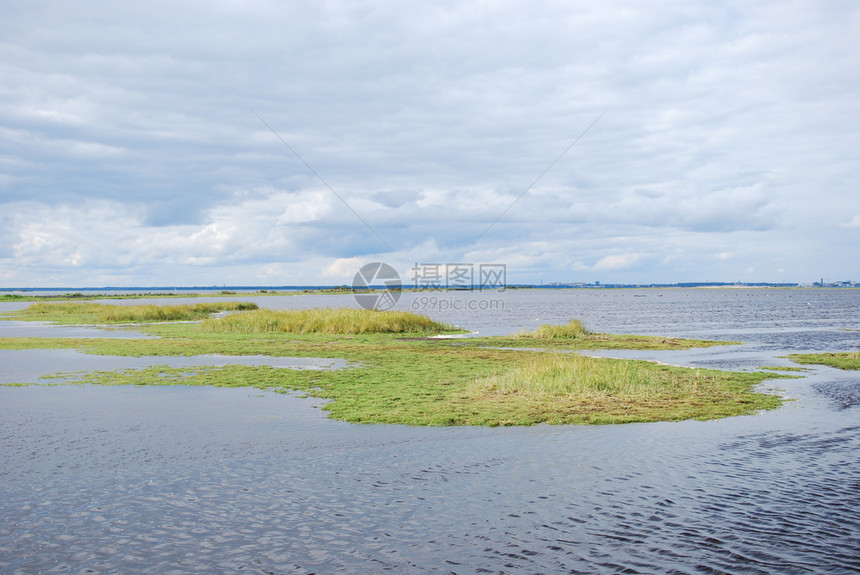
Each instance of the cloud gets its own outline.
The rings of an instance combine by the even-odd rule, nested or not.
[[[507,261],[512,278],[568,281],[584,273],[634,281],[732,280],[751,272],[765,279],[806,281],[806,269],[832,276],[860,276],[856,255],[860,132],[852,128],[860,112],[859,9],[851,2],[676,3],[615,1],[593,4],[548,1],[539,11],[517,3],[432,3],[409,7],[387,2],[150,3],[104,7],[90,0],[69,4],[35,0],[6,11],[0,30],[0,282],[92,283],[100,280],[189,284],[238,278],[238,282],[315,283],[350,275],[345,266],[370,261]],[[599,122],[565,154],[559,155],[605,110]]]
[[[361,258],[338,258],[323,269],[323,275],[329,278],[335,278],[339,280],[351,280],[359,269],[365,264],[370,263]]]
[[[600,259],[592,268],[596,271],[614,271],[627,269],[632,267],[639,263],[643,258],[642,254],[629,253],[627,254],[619,254],[606,256]]]
[[[850,221],[842,223],[841,227],[852,229],[860,229],[860,214],[856,214]]]

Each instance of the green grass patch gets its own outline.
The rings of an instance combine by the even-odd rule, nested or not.
[[[142,323],[170,321],[195,321],[210,317],[213,313],[225,311],[257,310],[257,304],[248,302],[219,302],[177,305],[113,305],[84,302],[61,302],[56,303],[38,302],[21,311],[11,312],[8,317],[24,320],[44,321],[68,325]]]
[[[548,353],[535,353],[522,365],[487,379],[486,384],[491,390],[506,394],[522,394],[538,397],[573,395],[592,396],[601,395],[605,396],[616,395],[650,397],[655,391],[664,392],[678,387],[680,379],[663,377],[671,372],[656,368],[657,364],[638,361],[622,361],[605,358],[596,358],[570,354]],[[683,383],[694,386],[698,384],[694,378],[686,378]]]
[[[333,418],[356,423],[385,423],[415,425],[472,425],[593,424],[715,418],[747,414],[780,406],[781,398],[753,390],[761,381],[787,376],[761,372],[732,372],[685,368],[642,361],[586,357],[556,351],[578,348],[611,347],[676,349],[689,346],[685,340],[586,333],[575,337],[542,337],[480,338],[478,346],[471,338],[440,340],[425,336],[452,329],[419,316],[357,310],[315,310],[301,314],[249,311],[196,323],[150,323],[134,328],[159,337],[144,339],[106,338],[0,338],[0,349],[73,349],[88,353],[121,356],[190,356],[207,354],[339,358],[347,361],[351,368],[325,371],[237,365],[176,368],[161,366],[139,369],[57,375],[90,384],[185,385],[243,386],[283,391],[294,390],[329,400],[324,407]],[[540,352],[505,346],[508,341],[548,349]]]
[[[201,329],[206,332],[243,333],[339,334],[358,334],[381,333],[412,334],[436,334],[459,331],[452,326],[434,321],[425,316],[403,311],[376,311],[361,309],[342,308],[338,309],[323,308],[304,310],[261,310],[214,319],[206,320]]]
[[[800,354],[791,354],[787,357],[793,361],[800,364],[814,364],[823,365],[845,370],[856,370],[860,369],[860,352],[842,352],[840,353],[822,353]]]

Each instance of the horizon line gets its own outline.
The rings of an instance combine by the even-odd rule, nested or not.
[[[632,287],[695,287],[704,286],[727,287],[733,286],[748,287],[820,287],[831,286],[835,287],[860,286],[853,280],[824,282],[819,281],[809,282],[779,282],[757,281],[740,282],[714,281],[640,282],[615,282],[605,283],[600,281],[588,282],[511,283],[500,286],[436,286],[416,284],[402,284],[401,289],[410,289],[426,291],[489,291],[493,289],[515,288],[572,289],[583,288]],[[360,289],[348,284],[304,284],[214,285],[176,285],[130,286],[58,286],[52,287],[38,286],[0,287],[0,292],[65,291],[131,291],[154,290],[170,291],[213,290],[253,290]],[[384,289],[389,286],[380,284],[366,287]]]

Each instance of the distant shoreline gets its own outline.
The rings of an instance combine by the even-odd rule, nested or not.
[[[80,297],[89,297],[100,294],[161,297],[189,296],[198,294],[211,295],[278,295],[306,293],[352,293],[356,290],[350,286],[342,285],[321,285],[291,286],[140,286],[121,287],[117,286],[85,287],[0,287],[0,297],[11,295],[55,297],[74,295],[80,293]],[[404,285],[400,291],[426,292],[497,291],[531,289],[556,290],[658,289],[760,289],[764,288],[781,289],[843,289],[860,288],[860,284],[852,282],[839,282],[835,284],[758,283],[729,283],[711,282],[707,283],[685,282],[674,284],[513,284],[498,288],[480,288],[476,285],[473,289],[453,288],[429,288],[424,286]],[[387,288],[382,285],[372,285],[369,289],[382,290]]]

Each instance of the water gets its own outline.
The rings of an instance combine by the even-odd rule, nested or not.
[[[152,336],[124,328],[100,328],[80,326],[60,326],[52,325],[46,322],[24,321],[5,320],[0,322],[0,337],[42,337],[65,338],[116,338],[131,339],[148,338]]]
[[[326,419],[319,401],[249,390],[173,387],[141,388],[76,386],[0,388],[0,572],[5,573],[619,573],[846,573],[860,570],[860,374],[820,366],[803,379],[771,382],[792,400],[778,411],[717,421],[589,427],[549,426],[510,429],[359,426]],[[526,290],[494,294],[460,294],[465,298],[504,298],[505,310],[423,310],[439,319],[457,322],[483,333],[509,333],[579,316],[592,330],[745,340],[745,345],[683,352],[612,352],[615,356],[644,357],[688,365],[742,369],[791,364],[780,356],[797,351],[860,350],[860,293],[850,290],[698,290],[548,291]],[[349,296],[294,296],[256,300],[268,308],[350,304]]]
[[[149,367],[166,365],[175,368],[186,368],[194,366],[214,366],[235,365],[268,366],[288,369],[319,370],[342,369],[348,367],[348,362],[339,359],[296,357],[243,356],[239,357],[214,354],[184,357],[149,356],[145,357],[127,357],[90,355],[74,350],[34,350],[0,350],[0,383],[46,383],[45,376],[49,377],[51,382],[56,383],[61,380],[65,383],[76,381],[78,373],[88,371],[107,371],[129,369],[141,369]]]

